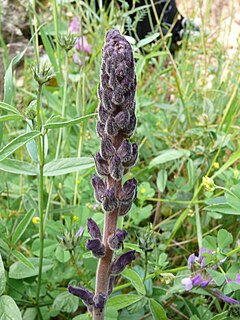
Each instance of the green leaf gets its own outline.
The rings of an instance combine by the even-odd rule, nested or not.
[[[65,250],[64,249],[61,245],[58,245],[56,250],[55,252],[55,256],[58,261],[62,263],[65,263],[70,260],[71,255],[70,255],[69,251]]]
[[[18,261],[20,261],[28,267],[32,269],[33,271],[34,269],[34,267],[30,260],[23,255],[22,253],[17,251],[18,250],[14,250],[13,249],[12,254]]]
[[[203,240],[203,247],[209,250],[216,251],[217,249],[217,243],[216,239],[217,241],[216,237],[210,236],[206,236]]]
[[[137,252],[142,253],[143,251],[140,247],[139,249],[139,245],[132,243],[125,243],[124,241],[124,248],[127,249],[135,250]]]
[[[43,254],[44,258],[52,257],[56,248],[58,245],[58,243],[56,239],[51,239],[47,238],[49,239],[45,239],[44,244],[44,250]],[[40,239],[38,238],[39,239],[35,239],[32,245],[32,253],[37,256],[41,255],[40,254]]]
[[[150,168],[170,161],[178,159],[184,156],[188,158],[190,156],[190,152],[187,150],[181,149],[175,150],[177,149],[169,149],[162,151],[159,156],[156,157],[151,160],[150,165],[149,163]]]
[[[121,294],[110,298],[107,303],[107,307],[112,307],[116,309],[114,310],[119,310],[127,307],[137,302],[142,299],[142,297],[138,295],[130,294]]]
[[[142,278],[140,277],[138,273],[133,270],[129,269],[125,269],[121,274],[131,282],[133,286],[140,294],[145,295],[146,293],[146,291],[143,282]]]
[[[208,206],[204,208],[207,211],[212,211],[223,214],[232,215],[240,215],[240,208],[238,209],[233,208],[233,207],[226,203],[222,204],[219,204]]]
[[[158,32],[154,33],[153,35],[145,37],[145,38],[139,41],[137,45],[138,47],[139,48],[140,48],[150,43],[159,37],[160,33]]]
[[[28,45],[26,48],[12,59],[5,74],[4,79],[4,102],[7,104],[11,103],[12,98],[13,94],[13,66],[21,60],[25,53],[28,47]]]
[[[233,238],[231,232],[230,234],[227,230],[223,229],[220,229],[218,232],[217,237],[218,241],[218,245],[219,249],[223,249],[227,247],[227,246],[233,242]]]
[[[22,320],[21,312],[20,311],[14,300],[9,296],[5,295],[4,295],[0,297],[0,319],[3,320]]]
[[[111,307],[110,307],[106,308],[106,309],[104,317],[104,320],[117,320],[118,318],[118,311]]]
[[[4,102],[0,102],[0,109],[1,109],[12,112],[12,113],[20,115],[18,114],[20,114],[17,108],[14,107]]]
[[[26,309],[23,315],[23,320],[35,320],[37,316],[37,309],[35,308],[26,308]]]
[[[215,316],[210,319],[212,320],[230,320],[228,316],[229,315],[229,311],[228,310],[223,312],[222,313]]]
[[[18,121],[22,119],[23,117],[21,115],[13,114],[10,114],[6,115],[0,116],[0,122],[4,122],[12,120]]]
[[[240,158],[240,147],[236,152],[231,155],[227,161],[227,162],[224,163],[218,171],[216,171],[212,177],[212,179],[213,179],[218,176],[223,172],[235,162]]]
[[[154,320],[168,320],[168,317],[167,317],[164,309],[158,302],[153,299],[149,299],[149,305],[150,311],[152,315]]]
[[[31,209],[25,214],[23,218],[17,226],[15,231],[12,237],[12,243],[16,245],[18,241],[21,237],[27,228],[32,219],[32,218],[34,215],[34,209]]]
[[[167,176],[167,171],[165,170],[161,170],[158,172],[157,179],[157,186],[160,192],[164,192],[166,186],[167,180],[168,174]]]
[[[0,161],[4,160],[6,158],[13,153],[22,146],[26,144],[28,142],[40,135],[40,132],[36,131],[30,131],[32,132],[25,133],[19,136],[14,139],[4,147],[0,150]]]
[[[230,190],[231,190],[231,194],[230,192],[225,192],[225,196],[228,204],[234,209],[238,211],[240,211],[240,184],[236,184],[238,185],[234,185]]]
[[[2,239],[0,239],[0,247],[7,252],[10,250],[8,244]]]
[[[83,121],[92,117],[94,117],[98,114],[97,113],[93,113],[75,119],[69,120],[67,120],[59,116],[56,116],[48,120],[44,126],[47,129],[54,129],[58,128],[71,126],[79,123]]]
[[[21,279],[37,276],[39,271],[39,259],[37,258],[29,258],[29,260],[32,264],[34,267],[34,269],[27,267],[26,265],[19,261],[14,263],[10,266],[9,277],[9,278],[16,279]],[[51,260],[47,259],[43,259],[43,266],[42,271],[43,273],[49,270],[53,267],[53,264]]]
[[[94,162],[93,158],[87,157],[82,157],[80,158],[65,158],[54,160],[48,163],[44,166],[44,176],[52,176],[63,175],[65,174],[88,169],[93,167],[94,166]]]
[[[221,286],[226,280],[226,276],[223,274],[217,271],[211,269],[207,269],[207,271],[209,274],[213,279],[215,283],[219,286]]]
[[[0,295],[2,295],[3,291],[4,293],[6,282],[6,280],[4,267],[1,255],[0,253]]]
[[[37,174],[36,167],[29,163],[17,160],[11,159],[6,159],[0,162],[0,170],[11,173],[16,174],[21,174],[25,175],[36,176]]]
[[[79,303],[79,298],[71,294],[67,291],[59,294],[55,299],[53,303],[53,308],[62,312],[72,313],[76,311],[78,307]]]

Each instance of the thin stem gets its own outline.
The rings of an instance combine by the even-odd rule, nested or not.
[[[67,97],[67,93],[68,75],[68,55],[66,51],[65,54],[65,74],[63,92],[63,99],[61,116],[64,117],[65,117],[66,105]],[[48,216],[50,205],[53,187],[53,184],[54,178],[52,178],[50,183],[48,199],[46,208],[45,223]],[[57,160],[59,156],[61,145],[63,132],[63,128],[60,128],[59,132],[58,139],[55,156],[55,160]]]
[[[71,262],[77,275],[80,277],[81,277],[81,274],[77,266],[74,255],[72,250],[69,250],[71,258]]]
[[[44,240],[44,216],[43,212],[44,208],[43,199],[43,189],[44,183],[43,179],[44,159],[44,136],[40,135],[37,139],[38,153],[39,161],[38,184],[38,197],[39,217],[40,219],[39,230],[40,245],[39,264],[38,279],[37,288],[36,299],[38,307],[38,315],[39,319],[42,319],[41,313],[39,309],[39,301],[41,285],[42,271],[43,260]],[[42,122],[40,110],[41,105],[41,101],[42,85],[39,85],[39,87],[37,97],[37,128],[40,132],[41,130]]]

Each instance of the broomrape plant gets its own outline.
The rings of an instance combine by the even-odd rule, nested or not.
[[[133,178],[122,184],[123,175],[127,173],[129,168],[135,165],[138,155],[138,148],[136,143],[132,143],[128,140],[133,134],[136,125],[135,106],[134,98],[136,87],[136,77],[134,67],[134,62],[132,50],[130,45],[122,35],[116,30],[112,30],[107,33],[103,50],[100,83],[98,92],[100,101],[98,112],[99,119],[97,123],[97,132],[101,140],[100,152],[95,155],[95,164],[98,175],[94,175],[92,179],[96,200],[101,203],[105,214],[104,221],[104,229],[102,234],[96,222],[92,218],[88,219],[88,230],[91,237],[86,243],[86,247],[99,261],[96,276],[95,294],[80,285],[76,288],[69,285],[69,292],[81,298],[93,315],[94,320],[104,319],[104,308],[109,295],[111,294],[115,276],[119,274],[128,265],[135,259],[135,251],[131,250],[115,257],[114,250],[120,249],[123,245],[124,240],[127,235],[126,230],[117,229],[118,217],[126,215],[130,209],[137,193],[137,181]]]

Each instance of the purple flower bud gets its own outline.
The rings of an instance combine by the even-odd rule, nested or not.
[[[106,191],[103,199],[102,204],[104,211],[109,212],[110,212],[117,208],[119,204],[119,202],[117,198],[116,199],[115,189],[116,188],[112,187]]]
[[[132,205],[132,201],[130,199],[129,202],[121,202],[120,204],[119,211],[119,215],[122,216],[126,215],[129,211],[130,210]]]
[[[116,151],[110,139],[105,137],[105,138],[102,139],[101,144],[101,155],[103,159],[107,160],[111,159],[114,155]]]
[[[120,199],[122,203],[129,203],[129,201],[131,201],[135,200],[137,189],[137,180],[134,178],[127,180],[124,184],[122,188],[121,198]]]
[[[100,230],[97,224],[93,219],[89,218],[87,223],[88,227],[88,231],[92,238],[98,238],[101,242],[102,238],[102,235]]]
[[[188,259],[188,269],[191,270],[192,270],[193,265],[197,257],[196,258],[195,254],[191,254]]]
[[[124,162],[123,163],[124,166],[126,167],[130,167],[134,166],[137,160],[138,156],[138,147],[136,143],[133,143],[132,146],[132,153],[131,157],[128,161]]]
[[[87,289],[83,286],[79,285],[79,287],[77,288],[73,287],[70,285],[68,285],[68,291],[72,294],[80,298],[84,303],[84,304],[88,306],[88,307],[93,305],[94,301],[93,300],[94,295]]]
[[[100,121],[98,121],[96,126],[96,130],[99,137],[103,137],[105,133],[105,124],[104,124]]]
[[[130,119],[130,115],[128,111],[123,111],[119,112],[115,117],[115,120],[116,124],[118,127],[118,128],[123,130],[125,128],[129,125]]]
[[[117,153],[121,159],[122,162],[124,163],[130,160],[131,160],[132,154],[132,145],[129,141],[125,139],[121,144],[117,151]]]
[[[93,299],[94,299],[94,302],[95,308],[102,309],[104,309],[105,303],[106,305],[107,296],[103,293],[98,293],[100,294],[95,295]]]
[[[105,124],[109,116],[109,114],[104,107],[103,104],[100,103],[98,111],[99,118],[101,122]]]
[[[195,275],[191,280],[192,280],[192,285],[194,286],[201,285],[201,284],[203,281],[203,279],[201,275],[199,274]]]
[[[115,136],[117,135],[119,130],[115,120],[112,116],[109,116],[105,126],[105,130],[107,134],[111,136]]]
[[[122,177],[124,173],[124,168],[121,162],[121,158],[116,154],[117,155],[114,155],[110,162],[109,167],[109,172],[111,176],[114,180],[119,181]]]
[[[102,203],[103,198],[105,194],[106,186],[104,182],[99,176],[95,175],[92,178],[92,184],[94,188],[94,193],[95,197],[98,202]]]
[[[202,289],[203,288],[207,287],[210,282],[211,282],[212,278],[208,278],[210,279],[203,280],[201,284]]]
[[[91,251],[92,251],[92,253],[95,257],[100,258],[104,256],[105,256],[105,247],[102,243],[100,239],[96,238],[92,239],[88,239],[86,243],[86,248]]]
[[[132,261],[136,259],[135,254],[135,250],[131,250],[121,255],[121,256],[114,260],[113,265],[112,263],[111,273],[112,275],[116,275],[122,272],[127,265],[130,264],[131,264]]]
[[[129,137],[133,135],[136,125],[136,118],[135,114],[132,114],[130,118],[128,126],[125,128],[123,132],[124,136]]]
[[[235,304],[240,304],[240,302],[235,299],[231,298],[227,296],[215,289],[211,289],[209,290],[212,294],[213,295],[219,299],[224,301],[225,302]]]
[[[120,248],[123,244],[123,242],[128,233],[125,230],[117,229],[116,230],[112,236],[109,236],[108,241],[109,246],[112,250],[116,250]]]
[[[109,175],[108,165],[107,161],[102,158],[99,152],[97,152],[95,158],[94,157],[95,163],[95,164],[97,171],[99,175],[105,175],[105,176]]]

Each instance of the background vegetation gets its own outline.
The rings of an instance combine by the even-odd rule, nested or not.
[[[133,43],[138,83],[136,98],[136,106],[138,123],[134,138],[139,145],[140,153],[138,163],[126,178],[136,177],[139,181],[138,196],[129,214],[122,222],[129,234],[125,245],[126,249],[136,249],[139,258],[119,278],[107,306],[106,319],[219,319],[239,319],[240,307],[215,298],[210,292],[198,287],[186,292],[181,280],[194,274],[187,266],[188,257],[193,253],[197,255],[201,246],[214,252],[207,256],[207,265],[212,267],[224,259],[222,266],[211,269],[214,286],[224,294],[240,301],[240,285],[235,280],[239,270],[240,171],[239,116],[240,109],[239,94],[239,48],[230,56],[218,39],[218,33],[205,34],[211,15],[202,16],[201,34],[184,37],[181,49],[172,57],[164,44],[169,44],[170,38],[150,44],[149,39]],[[0,103],[1,112],[0,189],[1,193],[0,230],[0,294],[0,318],[16,320],[53,319],[90,319],[85,307],[78,298],[70,295],[66,289],[68,283],[80,283],[93,289],[97,261],[85,249],[85,240],[89,237],[86,227],[87,218],[91,217],[102,226],[103,218],[100,205],[95,202],[90,181],[95,170],[93,156],[100,146],[95,130],[98,101],[97,93],[102,48],[106,31],[115,27],[123,32],[124,24],[130,17],[125,5],[121,11],[113,5],[97,14],[92,3],[89,7],[85,1],[79,1],[73,6],[70,1],[53,1],[47,5],[39,2],[29,4],[29,18],[32,37],[29,45],[33,46],[34,56],[26,56],[27,48],[10,61],[4,41],[1,37],[5,70],[4,86],[4,101]],[[68,33],[72,17],[78,17],[82,24],[75,36],[79,38],[79,45],[84,47],[83,35],[89,45],[88,49],[66,48],[63,35]],[[34,80],[34,73],[41,76],[43,67],[50,81],[43,85]],[[85,229],[81,243],[74,241],[74,235],[82,225]],[[51,70],[43,63],[50,60]]]

